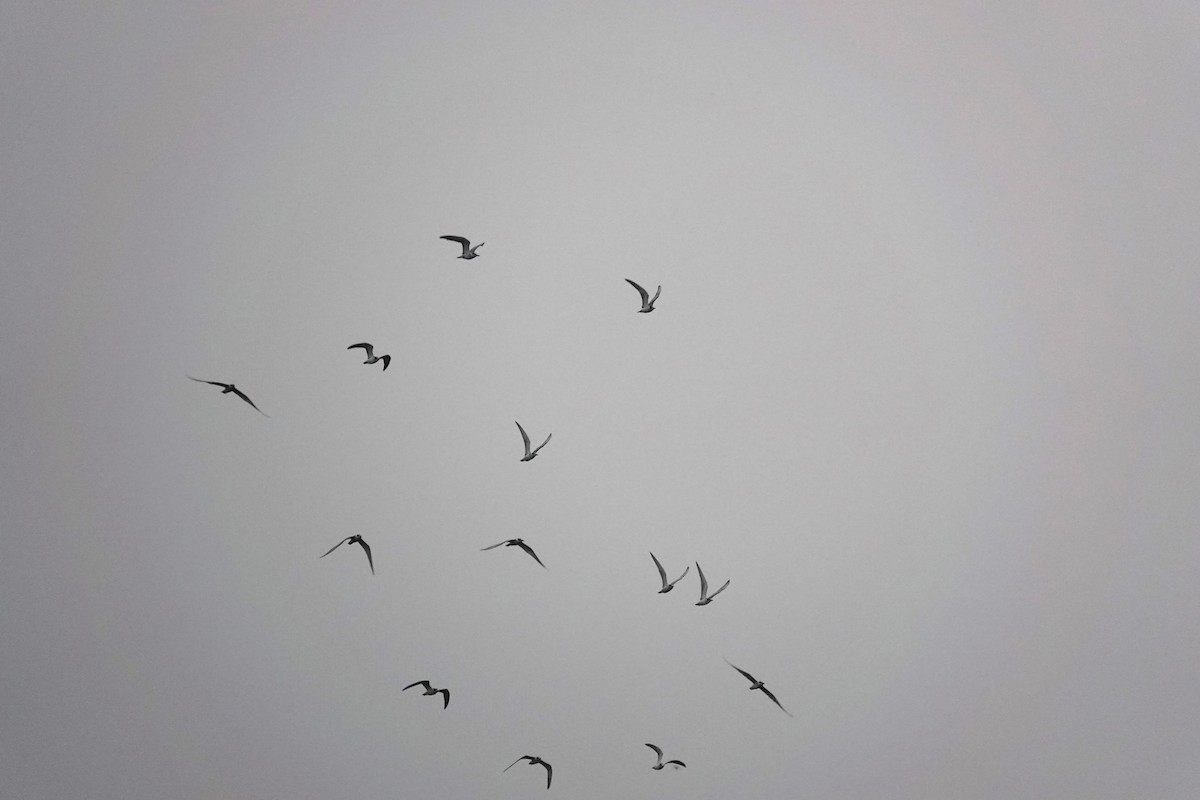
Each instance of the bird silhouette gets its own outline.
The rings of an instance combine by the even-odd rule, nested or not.
[[[383,365],[382,371],[386,371],[390,363],[391,357],[390,355],[375,356],[373,345],[369,343],[364,342],[351,345],[347,349],[361,348],[365,349],[366,359],[363,364],[373,364],[382,361]]]
[[[344,539],[320,557],[323,558],[331,553],[343,544],[349,543],[354,544],[356,543],[360,545],[366,554],[372,574],[374,574],[372,555],[370,547],[360,535],[353,535]]]
[[[423,686],[425,690],[422,696],[429,696],[436,695],[440,693],[444,694],[444,709],[448,706],[450,695],[448,689],[434,689],[428,680],[421,680],[404,687],[401,691],[405,691],[416,686]]]
[[[789,716],[794,716],[784,708],[772,692],[766,688],[763,682],[758,680],[749,673],[733,664],[725,659],[727,663],[750,681],[752,685],[748,688],[752,690],[759,689],[768,697],[782,710]]]
[[[701,593],[700,600],[695,605],[700,606],[707,605],[731,583],[729,579],[718,589],[710,595],[707,594],[708,583],[700,566],[697,561],[696,563],[701,583]]]
[[[645,745],[653,750],[657,755],[658,763],[651,768],[654,770],[662,770],[667,765],[678,765],[678,767],[686,767],[685,763],[681,761],[673,759],[665,762],[663,762],[663,751],[656,745],[649,743],[645,743]]]
[[[538,452],[547,444],[552,436],[550,433],[544,442],[532,451],[530,448],[530,438],[519,422],[515,422],[521,434],[523,441],[525,454],[520,460],[524,462],[530,461],[537,456]]]
[[[654,309],[654,304],[661,293],[661,285],[659,285],[653,298],[651,298],[646,290],[641,286],[629,278],[624,279],[637,290],[640,295],[642,303],[642,307],[638,313],[651,313]]]
[[[668,583],[667,576],[663,567],[657,558],[650,552],[653,561],[660,575],[662,586],[658,593],[665,593],[670,592],[679,581],[683,579],[690,570],[690,565],[685,568],[685,572],[678,578],[674,581]]]
[[[485,551],[497,548],[501,546],[518,546],[527,553],[544,568],[546,568],[532,549],[524,543],[524,540],[520,538],[509,539],[481,549],[481,551]]]
[[[264,416],[270,417],[262,412],[252,400],[232,383],[227,384],[215,381],[197,379],[187,374],[188,378],[194,381],[222,387],[222,394],[233,393],[242,399],[257,411]]]
[[[469,260],[478,257],[477,250],[486,243],[482,242],[472,247],[469,240],[461,236],[449,235],[444,235],[439,238],[458,243],[462,248],[462,254],[456,258]]]
[[[547,789],[549,789],[552,777],[552,766],[539,757],[535,756],[525,755],[516,760],[501,772],[505,772],[513,766],[523,760],[528,760],[529,765],[541,765],[545,767],[547,772]]]

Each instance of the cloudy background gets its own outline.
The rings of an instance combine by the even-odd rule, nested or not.
[[[1197,495],[1200,197],[1200,17],[1193,4],[952,3],[494,3],[42,3],[0,2],[0,634],[0,795],[6,798],[522,798],[546,796],[541,767],[502,768],[527,752],[555,765],[553,796],[580,798],[1191,798],[1200,788],[1200,548]],[[675,575],[697,560],[725,594],[699,609],[696,572],[662,596],[649,550]],[[184,375],[239,384],[271,419]],[[766,680],[794,719],[754,692],[723,657]],[[624,277],[664,289],[655,314],[643,315]],[[423,677],[452,690],[451,707],[399,688]],[[394,358],[385,374],[345,347],[364,339]],[[486,241],[477,261],[460,261],[442,233]],[[317,557],[354,532],[374,547],[376,577],[356,547]],[[550,445],[525,464],[515,420]],[[689,767],[653,772],[649,740]],[[478,548],[523,535],[549,569],[513,548]]]

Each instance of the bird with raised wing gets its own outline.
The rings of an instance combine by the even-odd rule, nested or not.
[[[469,260],[478,257],[477,250],[486,243],[482,242],[472,247],[469,240],[461,236],[449,235],[440,236],[441,239],[451,241],[460,244],[462,248],[462,254],[456,258]]]
[[[524,455],[520,460],[524,462],[530,461],[537,456],[538,452],[550,441],[552,434],[549,434],[546,439],[536,448],[531,450],[531,443],[528,435],[519,422],[515,422],[518,428],[522,437],[524,446]]]
[[[700,577],[701,585],[701,593],[700,600],[695,605],[700,606],[707,605],[731,583],[729,579],[718,589],[710,595],[707,594],[708,584],[706,578],[699,564],[696,562],[697,569]]]
[[[401,691],[405,691],[416,686],[424,686],[424,691],[422,696],[429,696],[436,695],[440,693],[444,694],[444,709],[448,706],[450,695],[448,689],[434,689],[428,680],[421,680],[404,687]]]
[[[481,549],[481,551],[485,551],[497,548],[503,546],[518,546],[532,557],[536,561],[546,569],[545,565],[540,560],[534,551],[520,538],[509,539]]]
[[[529,765],[541,765],[545,767],[547,772],[547,789],[549,789],[552,777],[552,766],[539,757],[535,756],[525,755],[516,760],[501,772],[505,772],[513,766],[523,760],[528,760]]]
[[[657,755],[658,760],[656,765],[652,766],[652,770],[661,770],[668,765],[678,765],[674,768],[686,767],[685,763],[679,760],[674,759],[664,762],[663,760],[663,751],[656,745],[649,743],[644,744],[653,750]]]
[[[197,379],[187,374],[187,377],[193,381],[206,383],[212,385],[222,387],[222,394],[233,393],[239,397],[261,414],[268,417],[248,396],[241,391],[232,383],[227,384],[219,382]]]
[[[370,547],[360,535],[353,535],[344,539],[320,557],[323,558],[331,553],[343,544],[359,544],[366,554],[372,574],[374,574],[372,555]]]
[[[668,583],[667,576],[663,567],[659,561],[651,551],[650,554],[659,573],[662,583],[662,587],[658,593],[666,593],[671,591],[675,585],[686,576],[690,570],[690,565],[685,568],[685,572],[678,578],[674,581]]]
[[[642,307],[637,313],[651,313],[654,309],[654,304],[661,293],[661,285],[659,285],[653,298],[651,298],[646,290],[641,286],[629,278],[624,279],[637,290],[641,298]]]
[[[362,364],[373,364],[382,361],[383,365],[382,371],[386,371],[390,363],[391,356],[386,354],[378,357],[374,355],[374,349],[372,344],[364,342],[351,345],[346,349],[363,348],[366,355],[366,360]]]
[[[750,690],[760,690],[767,696],[782,710],[789,716],[794,716],[784,708],[772,692],[766,688],[763,682],[758,680],[749,673],[737,667],[725,659],[728,664],[740,673],[751,682]]]

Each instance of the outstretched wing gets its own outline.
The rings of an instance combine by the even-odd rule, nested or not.
[[[323,558],[331,553],[343,544],[349,541],[351,537],[347,537],[331,548],[324,554],[319,558]]]
[[[690,565],[685,567],[685,571],[681,574],[679,578],[678,578],[669,585],[673,586],[683,579],[687,575],[690,570]]]
[[[407,690],[416,686],[420,685],[424,686],[426,690],[431,690],[431,686],[428,680],[420,680],[406,686],[401,690],[403,691]]]
[[[366,554],[372,574],[374,575],[373,560],[370,546],[360,536],[357,543],[362,547]]]
[[[481,548],[481,551],[485,551],[493,549],[508,544],[509,540],[504,540],[494,545],[483,548]]]
[[[373,349],[373,344],[364,342],[362,343],[357,343],[350,346],[346,349],[363,348],[365,351],[367,358],[374,358]]]
[[[547,789],[551,788],[550,787],[552,776],[552,767],[548,762],[541,761],[540,763],[546,768],[547,772]]]
[[[460,244],[462,248],[463,255],[467,255],[470,250],[470,243],[468,239],[460,236],[448,235],[440,236],[441,239],[451,241]]]
[[[511,764],[501,772],[505,772],[513,766],[523,760],[528,759],[532,760],[533,756],[526,755],[517,759]]]
[[[730,584],[730,580],[727,580],[721,587],[710,595],[708,599],[712,600],[716,596],[720,594]]]
[[[706,578],[697,561],[696,564],[700,578],[701,584],[701,600],[705,599],[707,595],[707,586],[708,586]]]
[[[668,585],[665,570],[659,561],[651,551],[650,554],[654,563],[657,568],[662,584],[663,589],[666,589]]]
[[[727,664],[728,664],[740,673],[752,683],[758,683],[757,679],[755,678],[749,673],[737,667],[730,662],[725,658]]]
[[[549,434],[546,440],[535,449],[532,452],[532,454],[536,454],[538,452],[551,440],[552,434]]]
[[[653,306],[659,297],[661,293],[661,285],[659,285],[655,294],[653,298],[649,301],[649,305]]]
[[[649,743],[645,743],[645,745],[653,750],[657,755],[659,763],[661,763],[663,752],[659,747],[653,744]]]
[[[383,371],[386,371],[390,363],[391,358],[390,355],[384,355],[380,357],[383,362]]]
[[[627,278],[626,281],[637,290],[641,298],[643,305],[648,304],[649,300],[648,292],[641,286],[632,280]]]
[[[444,709],[448,707],[450,696],[449,690],[447,689],[438,690],[444,695]]]
[[[534,551],[527,545],[523,542],[517,542],[518,546],[530,555],[536,561],[545,568],[547,567],[543,564],[540,560]]]
[[[187,375],[188,378],[194,381],[222,387],[223,388],[228,388],[229,384],[222,383],[220,382],[197,379],[189,375]]]
[[[667,765],[677,764],[680,767],[686,767],[686,764],[679,760],[673,759],[666,762],[664,762],[664,766]]]
[[[516,424],[522,437],[525,451],[525,456],[530,456],[530,440],[526,432],[518,421]]]
[[[261,414],[265,416],[269,416],[262,412],[249,397],[240,390],[231,385],[229,388],[237,395]]]
[[[789,716],[794,716],[783,707],[772,692],[764,686],[760,687],[761,691],[765,694],[782,710]]]

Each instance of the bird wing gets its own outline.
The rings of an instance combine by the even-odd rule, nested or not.
[[[659,285],[653,298],[648,303],[652,306],[656,302],[659,297],[661,293],[661,285]]]
[[[249,397],[240,390],[231,385],[230,387],[232,391],[261,414],[265,416],[269,416],[262,412]]]
[[[663,588],[666,589],[668,585],[665,570],[659,561],[652,552],[650,554],[659,573],[662,583]]]
[[[367,358],[373,358],[373,344],[364,342],[362,343],[357,343],[350,346],[346,349],[363,348],[365,351]]]
[[[448,235],[440,236],[441,239],[459,243],[461,246],[463,251],[463,255],[469,254],[470,244],[468,239],[460,236]]]
[[[534,757],[526,755],[517,759],[511,764],[501,772],[505,772],[513,766],[523,760],[527,759],[531,759]]]
[[[701,600],[705,599],[707,595],[707,589],[708,583],[700,566],[697,561],[696,564],[700,578],[701,584]]]
[[[649,296],[647,291],[641,286],[632,280],[627,278],[625,280],[637,290],[641,297],[643,305],[646,305],[649,301]]]
[[[517,542],[518,546],[530,555],[536,561],[545,568],[547,567],[543,564],[540,560],[534,551],[527,545],[523,542]]]
[[[194,381],[222,387],[223,388],[228,388],[229,384],[222,383],[220,382],[197,379],[189,375],[187,375],[188,378]]]
[[[494,545],[483,548],[481,548],[481,551],[485,551],[497,548],[508,543],[511,540],[505,540]]]
[[[690,570],[690,565],[685,567],[685,571],[681,574],[679,578],[678,578],[669,585],[673,586],[683,579],[687,575]],[[664,576],[664,582],[665,580],[665,574]]]
[[[521,434],[523,440],[525,453],[526,457],[530,455],[530,440],[526,432],[518,421],[516,424]]]
[[[645,743],[645,745],[653,750],[657,755],[659,763],[663,763],[662,762],[663,751],[657,746],[653,744],[649,743]]]
[[[547,789],[549,789],[551,784],[552,776],[552,766],[548,763],[544,761],[539,762],[546,768],[547,772]]]
[[[664,765],[677,764],[681,767],[686,767],[686,764],[679,760],[673,759],[663,763]]]
[[[441,689],[440,692],[444,694],[444,709],[448,707],[449,700],[450,698],[450,694],[448,689]]]
[[[760,687],[761,691],[765,694],[782,710],[789,716],[794,716],[783,707],[772,692],[764,686]]]
[[[381,359],[384,365],[383,367],[383,371],[386,371],[390,363],[391,358],[390,355],[382,355]]]
[[[351,537],[347,537],[341,541],[325,553],[319,558],[323,558],[331,553],[343,544],[349,541]]]
[[[755,678],[749,673],[737,667],[730,662],[725,658],[727,664],[728,664],[740,673],[745,677],[752,683],[758,683],[757,679]]]
[[[708,599],[712,599],[723,591],[730,584],[730,580],[727,580],[721,587],[710,595]]]
[[[357,543],[362,547],[366,554],[373,576],[375,573],[373,566],[373,560],[370,546],[360,536]]]
[[[532,454],[536,454],[538,452],[551,440],[552,434],[549,434],[545,440],[535,449],[532,452]]]
[[[401,690],[404,691],[419,685],[423,685],[428,691],[432,688],[428,680],[420,680],[406,686]]]

